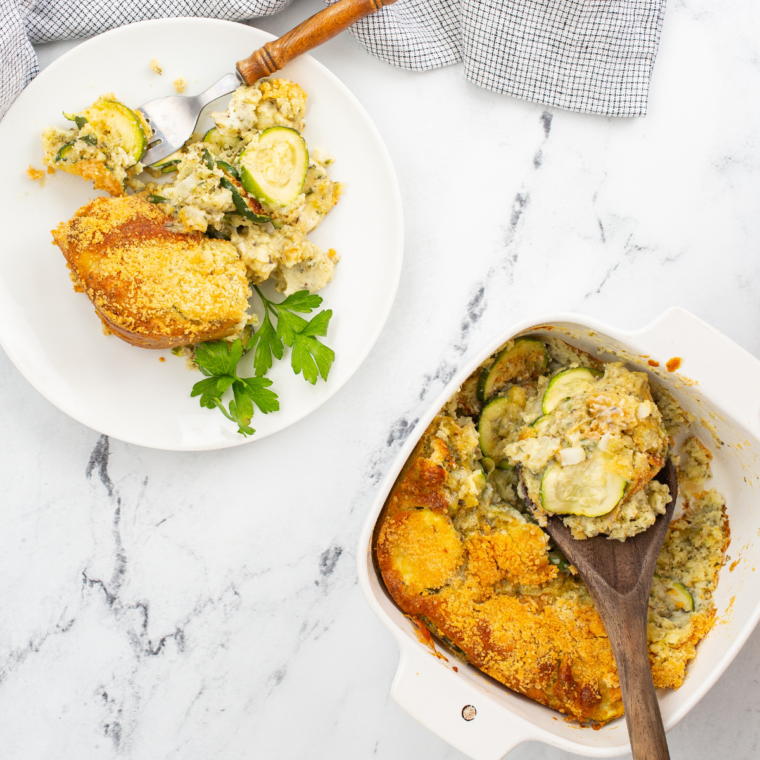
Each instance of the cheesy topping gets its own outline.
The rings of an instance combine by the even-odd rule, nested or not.
[[[375,550],[382,578],[391,596],[405,613],[435,636],[456,655],[515,691],[586,723],[602,724],[624,713],[615,660],[602,622],[584,582],[534,519],[531,504],[520,496],[518,470],[485,465],[481,457],[475,423],[482,408],[469,379],[429,426],[390,495],[379,520]],[[650,596],[647,633],[654,686],[677,689],[684,681],[686,664],[696,655],[696,646],[714,624],[715,608],[712,598],[730,538],[723,497],[713,491],[703,491],[685,502],[683,514],[671,524],[661,551]],[[635,436],[635,426],[660,418],[660,407],[652,402],[643,418],[638,410],[647,397],[640,377],[623,374],[620,366],[611,368],[625,388],[638,388],[629,400],[620,397],[621,407],[604,415],[604,425],[579,415],[576,421],[597,432],[614,449],[615,436]],[[618,509],[613,528],[625,531],[624,524],[649,509],[656,513],[669,498],[666,487],[651,479]],[[557,345],[556,339],[549,347],[553,370],[589,358]],[[638,437],[659,452],[659,436],[642,432]],[[541,413],[529,404],[525,413],[528,420]],[[533,378],[532,388],[545,388],[548,383]],[[484,485],[470,487],[487,471]],[[675,402],[671,395],[664,403],[673,411]],[[696,454],[695,443],[684,448]]]

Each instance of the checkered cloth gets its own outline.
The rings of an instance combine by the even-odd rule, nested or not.
[[[465,75],[471,82],[493,91],[565,109],[612,116],[640,116],[646,113],[649,84],[660,35],[666,0],[398,0],[394,4],[358,22],[351,30],[371,54],[395,66],[421,71],[463,61]],[[0,118],[39,69],[31,44],[90,36],[128,23],[149,18],[196,16],[241,20],[273,14],[293,0],[120,0],[0,0]]]

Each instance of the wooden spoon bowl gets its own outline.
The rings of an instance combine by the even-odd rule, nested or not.
[[[668,485],[672,499],[664,512],[649,529],[621,542],[602,535],[577,541],[559,517],[550,517],[546,530],[565,556],[577,569],[589,590],[602,619],[616,660],[629,735],[634,760],[668,760],[670,756],[649,663],[647,637],[648,602],[656,563],[675,508],[678,492],[676,469],[669,457],[656,479]]]

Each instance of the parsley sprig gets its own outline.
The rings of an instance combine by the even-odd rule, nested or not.
[[[265,307],[265,316],[261,328],[252,335],[248,348],[255,346],[254,365],[256,377],[263,377],[272,366],[274,358],[282,360],[285,346],[291,347],[291,365],[295,374],[301,374],[311,385],[315,384],[319,376],[326,381],[335,356],[334,352],[317,339],[326,336],[333,310],[320,311],[309,322],[298,314],[309,314],[321,305],[323,298],[304,290],[294,293],[278,304],[267,299],[258,286],[254,286]],[[277,318],[276,329],[272,322],[272,316]]]
[[[250,424],[256,407],[265,414],[279,410],[278,395],[270,388],[272,381],[264,377],[273,364],[273,358],[283,359],[285,346],[291,348],[291,365],[295,374],[301,374],[310,384],[315,384],[320,376],[326,381],[335,356],[334,352],[317,339],[326,335],[332,313],[330,309],[321,311],[308,321],[299,315],[309,314],[321,305],[322,298],[305,290],[296,292],[279,303],[268,300],[258,287],[254,286],[264,305],[265,315],[261,327],[244,342],[240,338],[231,343],[223,340],[198,344],[195,348],[195,362],[206,378],[193,386],[190,397],[198,397],[202,407],[219,409],[226,417],[238,425],[238,432],[245,436],[254,434],[255,430]],[[253,349],[255,377],[241,377],[237,374],[240,361]],[[226,407],[222,397],[231,388],[233,396]]]
[[[195,360],[200,370],[207,378],[193,385],[191,397],[200,396],[200,405],[209,409],[217,408],[229,419],[238,424],[238,432],[244,435],[253,435],[255,431],[250,424],[256,406],[265,414],[280,410],[278,395],[268,388],[273,384],[271,380],[262,377],[242,378],[236,374],[238,364],[244,353],[242,342],[239,338],[233,342],[218,341],[199,344],[195,350]],[[229,410],[225,406],[221,396],[231,387],[234,396],[229,402]]]

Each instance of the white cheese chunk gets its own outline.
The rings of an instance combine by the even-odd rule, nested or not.
[[[578,464],[585,460],[586,456],[583,448],[579,446],[568,448],[560,450],[559,455],[560,461],[563,467],[565,466]]]

